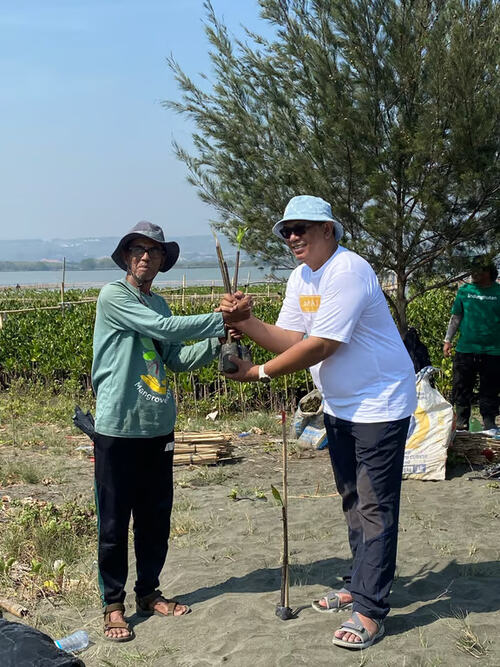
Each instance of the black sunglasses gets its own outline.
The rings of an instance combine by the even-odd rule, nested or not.
[[[297,236],[301,236],[311,227],[317,223],[312,222],[308,223],[303,223],[301,222],[289,227],[283,226],[279,231],[283,238],[288,240],[293,233]]]
[[[150,247],[148,248],[144,246],[140,245],[130,245],[128,249],[131,255],[135,257],[141,257],[147,252],[151,258],[158,258],[163,255],[164,252],[162,247],[156,246]]]

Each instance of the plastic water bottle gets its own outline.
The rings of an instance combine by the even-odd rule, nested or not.
[[[482,426],[480,421],[475,417],[473,417],[470,421],[470,432],[475,433],[482,431]]]
[[[87,632],[83,630],[79,630],[69,635],[54,641],[57,647],[62,650],[71,653],[82,651],[89,645],[89,637]]]

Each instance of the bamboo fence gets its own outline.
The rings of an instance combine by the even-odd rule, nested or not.
[[[39,311],[58,310],[83,304],[93,303],[97,302],[97,297],[88,297],[75,301],[61,301],[57,305],[43,306],[34,306],[23,308],[0,310],[0,330],[7,317],[13,315]],[[170,303],[180,302],[183,307],[187,298],[192,302],[213,302],[218,301],[220,296],[223,294],[223,290],[218,290],[217,292],[194,294],[184,292],[167,294],[162,294],[163,298]],[[247,292],[247,294],[253,298],[254,302],[261,300],[282,300],[284,295],[276,292],[256,292],[258,293]]]
[[[460,433],[457,432],[450,450],[457,455],[464,457],[469,463],[479,465],[500,462],[500,439],[481,433],[464,432]]]

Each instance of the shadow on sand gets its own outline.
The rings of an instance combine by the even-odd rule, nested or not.
[[[391,597],[391,622],[387,634],[398,634],[412,628],[425,626],[435,622],[437,618],[456,618],[458,614],[494,612],[500,610],[500,598],[496,593],[500,588],[500,562],[492,561],[469,564],[461,564],[452,560],[443,569],[440,563],[428,563],[410,577],[399,577],[395,580]],[[278,603],[282,570],[278,567],[255,570],[241,577],[232,577],[214,586],[199,588],[180,597],[181,602],[192,606],[225,594],[242,594],[275,592]],[[326,588],[336,588],[342,585],[342,580],[331,573],[347,572],[349,561],[342,559],[330,558],[303,565],[293,565],[290,569],[291,585],[315,585]],[[309,606],[310,600],[294,600],[294,604],[300,603],[299,611]],[[400,613],[396,610],[419,603],[418,609]],[[130,619],[134,625],[146,620],[135,615]]]

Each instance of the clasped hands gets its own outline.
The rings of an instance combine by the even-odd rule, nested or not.
[[[253,304],[253,298],[249,295],[245,295],[242,291],[238,291],[233,294],[224,294],[222,298],[219,307],[215,310],[222,313],[224,324],[229,327],[234,324],[242,322],[250,318]]]
[[[216,311],[222,313],[223,319],[226,329],[234,340],[240,340],[244,333],[244,322],[250,318],[252,312],[253,300],[250,295],[245,295],[242,291],[238,291],[233,294],[224,294]],[[245,361],[234,355],[229,358],[238,366],[238,370],[233,373],[223,373],[227,378],[242,381],[254,381],[258,380],[258,367],[249,361]],[[231,325],[239,325],[239,329],[235,327]]]

